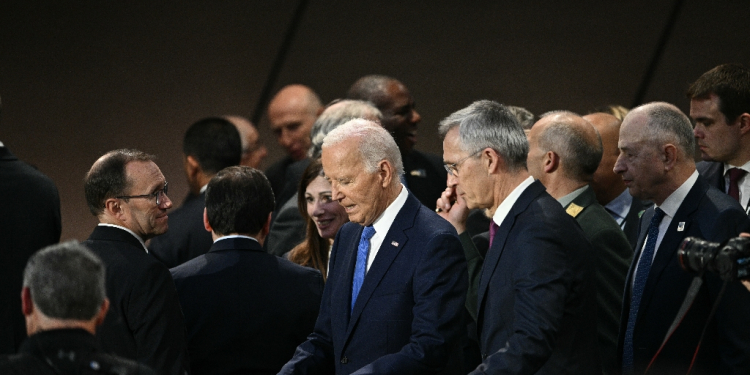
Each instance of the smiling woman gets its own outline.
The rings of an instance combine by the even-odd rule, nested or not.
[[[322,165],[319,159],[312,161],[304,172],[298,190],[298,206],[307,226],[305,240],[290,251],[287,256],[290,261],[308,267],[318,269],[326,281],[327,274],[329,253],[334,238],[340,227],[349,220],[344,208],[338,201],[332,199],[331,185],[322,175]]]

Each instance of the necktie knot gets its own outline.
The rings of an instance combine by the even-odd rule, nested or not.
[[[363,238],[369,241],[374,235],[375,234],[375,230],[373,226],[365,226],[362,233],[362,238]]]
[[[665,214],[665,212],[661,209],[657,207],[656,209],[655,207],[655,213],[653,217],[652,218],[651,225],[655,225],[658,227]]]
[[[730,178],[730,182],[734,181],[735,183],[740,179],[748,172],[744,170],[739,168],[729,168],[728,173]]]

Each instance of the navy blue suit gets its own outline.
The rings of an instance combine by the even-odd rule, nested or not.
[[[463,313],[468,280],[465,260],[455,229],[446,221],[424,206],[410,193],[405,204],[395,218],[365,278],[352,313],[350,305],[353,275],[358,245],[363,227],[354,223],[348,223],[341,228],[335,240],[330,260],[329,275],[314,332],[298,347],[295,355],[282,369],[281,374],[372,374],[425,374],[436,373],[443,369],[452,351],[458,350],[458,340],[464,326]]]
[[[171,270],[186,322],[192,374],[233,374],[237,373],[276,374],[294,353],[295,349],[312,332],[317,316],[323,288],[322,277],[318,271],[297,265],[265,252],[256,240],[239,237],[222,239],[213,244],[210,251]]]
[[[472,373],[503,374],[601,374],[597,350],[598,337],[597,333],[595,276],[594,265],[596,254],[575,219],[565,212],[559,202],[550,196],[539,181],[534,181],[520,196],[496,231],[492,245],[486,255],[478,289],[478,309],[477,322],[483,363]]]
[[[719,242],[738,235],[742,231],[747,231],[750,222],[740,206],[734,199],[712,187],[703,178],[699,177],[674,216],[655,255],[642,296],[633,336],[635,373],[642,373],[660,346],[685,297],[690,284],[695,275],[683,270],[678,263],[677,251],[683,239],[691,236]],[[739,282],[729,284],[716,315],[705,335],[692,374],[750,374],[750,324],[746,321],[750,315],[750,295]],[[722,283],[716,274],[705,273],[704,283],[690,309],[654,363],[650,372],[656,374],[685,374],[687,370],[702,331]],[[643,214],[634,260],[628,273],[622,313],[618,351],[621,361],[623,340],[627,324],[631,295],[633,268],[640,256],[654,210],[653,206]]]

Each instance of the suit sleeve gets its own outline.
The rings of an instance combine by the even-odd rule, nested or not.
[[[137,349],[137,360],[148,365],[161,374],[185,374],[189,369],[186,341],[186,333],[184,321],[175,287],[169,271],[161,264],[153,263],[135,282],[134,288],[129,298],[128,311],[127,317],[134,317],[127,322],[136,339]]]
[[[456,236],[447,233],[436,236],[425,245],[425,250],[415,271],[413,286],[414,304],[410,343],[405,346],[398,352],[381,357],[358,370],[353,374],[408,374],[433,373],[441,370],[457,345],[459,337],[465,325],[462,320],[468,282],[465,258],[461,251],[461,244]]]

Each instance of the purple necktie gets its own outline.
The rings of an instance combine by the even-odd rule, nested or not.
[[[729,184],[728,194],[736,200],[739,201],[739,189],[738,182],[747,172],[744,170],[737,168],[732,168],[728,170],[728,172],[730,181]]]
[[[489,230],[490,237],[489,240],[489,249],[490,247],[491,249],[494,238],[496,232],[499,227],[494,221],[495,220],[491,220],[491,222]]]

